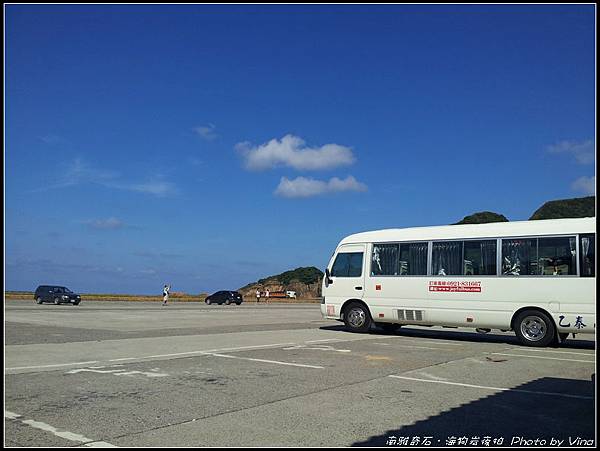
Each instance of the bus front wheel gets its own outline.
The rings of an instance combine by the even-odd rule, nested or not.
[[[525,310],[518,315],[515,319],[514,328],[516,335],[522,345],[536,347],[545,347],[552,343],[555,338],[556,330],[553,322],[549,316],[542,311],[534,310]]]
[[[370,314],[367,308],[362,304],[357,302],[353,302],[345,309],[344,316],[344,322],[347,329],[352,332],[358,332],[363,333],[369,331],[372,322]]]

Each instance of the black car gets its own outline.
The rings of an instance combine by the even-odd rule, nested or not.
[[[52,302],[57,305],[61,303],[68,303],[74,305],[78,305],[81,301],[80,295],[73,292],[64,286],[46,285],[39,285],[35,292],[34,298],[38,304],[42,304],[44,302]]]
[[[243,298],[241,294],[236,291],[218,291],[211,295],[206,298],[205,301],[208,305],[216,303],[221,304],[225,303],[227,305],[234,303],[239,305],[243,302]]]

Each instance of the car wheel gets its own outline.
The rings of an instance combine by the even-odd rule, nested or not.
[[[74,302],[72,305],[76,306],[79,305],[80,302],[78,301],[79,302]]]
[[[226,300],[225,303],[226,305],[230,305],[231,301],[230,303],[230,300]]]
[[[205,302],[207,305],[211,305],[212,301],[210,299],[206,299]]]
[[[54,298],[54,304],[57,305],[60,303],[58,298]]]
[[[353,302],[344,310],[344,322],[348,331],[363,333],[369,331],[372,322],[369,310],[362,304],[357,302]]]
[[[237,306],[241,305],[241,302],[236,302],[236,305],[239,305]]]
[[[387,332],[394,332],[401,328],[401,324],[385,323],[376,323],[376,325],[382,329]]]
[[[39,304],[42,304],[43,302],[42,298],[41,297],[37,297],[36,301],[38,305]]]
[[[549,345],[555,338],[556,329],[553,322],[547,314],[537,310],[525,310],[516,317],[514,330],[517,337],[521,343],[526,346],[539,347],[544,347]]]

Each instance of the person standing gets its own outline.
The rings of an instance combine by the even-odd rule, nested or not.
[[[256,300],[258,304],[260,301],[260,292],[258,288],[256,290]]]
[[[267,287],[265,295],[266,299],[267,304],[269,301],[269,297],[270,295],[269,290]]]
[[[167,303],[169,296],[169,292],[172,286],[165,284],[163,290],[163,301],[162,306],[167,305]]]

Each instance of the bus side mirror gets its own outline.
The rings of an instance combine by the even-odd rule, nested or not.
[[[325,273],[325,285],[326,287],[330,285],[328,284],[333,284],[333,280],[330,277],[330,272],[328,268],[326,268]]]

